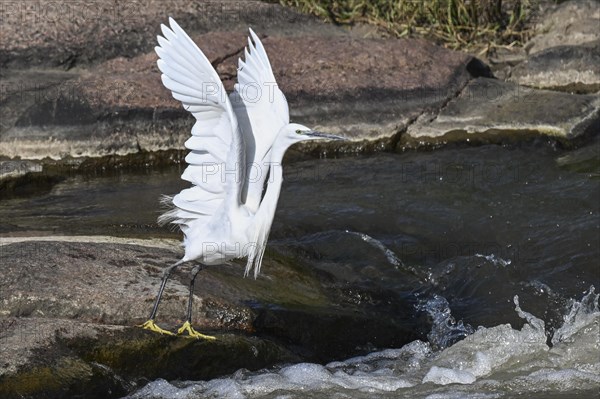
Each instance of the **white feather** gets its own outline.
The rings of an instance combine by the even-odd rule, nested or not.
[[[243,59],[238,61],[238,81],[231,96],[227,96],[218,75],[204,54],[174,20],[169,18],[169,27],[161,24],[162,36],[157,37],[159,45],[156,49],[162,82],[197,120],[185,145],[191,152],[184,158],[188,164],[181,177],[194,185],[165,200],[175,207],[161,216],[158,222],[178,224],[184,233],[185,256],[182,261],[198,259],[207,265],[237,257],[247,256],[246,276],[253,270],[255,278],[259,273],[282,182],[281,170],[274,171],[270,162],[280,162],[283,154],[296,137],[273,150],[278,135],[289,123],[289,113],[285,96],[276,86],[275,78],[264,47],[259,38],[251,29]],[[246,248],[246,252],[225,251],[218,256],[206,252],[204,244],[222,242],[231,248]],[[263,189],[270,169],[276,179],[270,182],[263,199]],[[252,162],[252,167],[258,167],[258,178],[249,179],[249,167]]]

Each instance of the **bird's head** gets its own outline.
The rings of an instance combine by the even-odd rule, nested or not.
[[[282,128],[279,135],[279,139],[283,142],[289,146],[293,144],[301,141],[316,140],[320,139],[339,140],[346,140],[342,137],[317,131],[300,124],[294,123],[290,123]]]

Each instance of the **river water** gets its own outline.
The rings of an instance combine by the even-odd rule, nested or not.
[[[412,301],[415,313],[427,314],[432,328],[427,337],[398,348],[374,348],[370,355],[325,364],[293,364],[256,372],[243,371],[211,381],[181,382],[154,381],[134,394],[132,398],[420,398],[597,397],[600,387],[600,315],[595,287],[600,287],[600,166],[598,141],[574,151],[562,151],[542,142],[506,147],[496,145],[393,154],[388,153],[295,161],[283,167],[285,180],[269,243],[271,247],[298,257],[344,281],[382,288]],[[69,177],[50,191],[32,197],[4,199],[0,208],[1,235],[92,234],[144,237],[178,236],[156,226],[159,194],[173,194],[187,185],[179,180],[180,168],[166,170]]]

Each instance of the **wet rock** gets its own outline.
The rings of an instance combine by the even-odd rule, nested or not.
[[[574,172],[585,173],[594,173],[600,166],[600,157],[598,157],[598,150],[600,143],[600,136],[596,135],[594,141],[588,145],[569,152],[557,158],[557,163],[560,167]]]
[[[19,160],[7,160],[5,161],[0,161],[0,199],[18,196],[24,196],[47,191],[51,189],[54,185],[63,180],[63,177],[50,173],[44,173],[42,164],[38,162]]]
[[[0,367],[0,395],[4,398],[29,398],[33,397],[54,398],[75,397],[98,398],[114,398],[121,397],[155,378],[180,379],[209,379],[244,368],[254,370],[270,366],[275,363],[297,361],[298,357],[276,343],[254,337],[230,334],[219,334],[217,341],[207,341],[154,334],[134,327],[94,324],[62,319],[8,317],[0,320],[3,328],[0,342],[4,359]]]
[[[457,98],[453,100],[438,114],[423,115],[417,122],[409,127],[406,135],[402,137],[398,147],[426,145],[436,145],[452,142],[473,142],[477,143],[514,141],[537,136],[548,136],[564,141],[590,136],[600,131],[600,97],[592,95],[578,95],[526,88],[515,84],[492,79],[480,78],[472,81]]]
[[[87,397],[119,397],[151,379],[206,379],[232,372],[240,368],[256,369],[288,361],[317,360],[326,361],[359,353],[374,347],[399,346],[415,338],[414,327],[407,314],[389,312],[388,306],[403,307],[387,296],[383,309],[367,303],[358,303],[349,297],[347,283],[342,290],[332,277],[281,253],[274,252],[267,255],[261,276],[256,280],[242,277],[243,265],[237,263],[203,270],[196,282],[193,321],[198,330],[217,336],[217,341],[199,341],[181,337],[163,336],[133,327],[145,320],[152,306],[163,268],[178,259],[177,240],[134,240],[124,239],[64,238],[58,241],[7,240],[0,248],[0,313],[3,326],[1,340],[3,361],[0,365],[0,396],[5,397],[61,397],[78,394]],[[168,282],[156,323],[172,331],[183,322],[188,297],[189,268],[182,266]],[[388,314],[399,314],[399,318],[390,318]],[[366,296],[382,295],[374,292]]]
[[[42,172],[42,165],[39,163],[31,161],[0,161],[0,181],[11,178],[22,176],[28,173],[33,173]]]

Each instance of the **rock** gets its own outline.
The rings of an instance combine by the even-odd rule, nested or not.
[[[210,379],[225,374],[230,374],[241,368],[256,370],[276,363],[297,361],[298,357],[272,341],[232,334],[219,334],[216,341],[206,341],[155,334],[133,327],[93,324],[61,319],[11,317],[0,319],[2,326],[1,340],[3,359],[0,369],[0,395],[4,398],[29,398],[33,397],[54,398],[75,397],[98,398],[118,398],[145,384],[150,379],[161,378],[174,379]]]
[[[188,139],[194,120],[161,84],[154,51],[155,36],[168,8],[204,51],[224,82],[226,90],[231,90],[237,76],[236,61],[242,54],[249,24],[263,37],[279,85],[287,96],[293,121],[347,137],[351,141],[298,145],[292,152],[314,154],[392,150],[413,137],[432,145],[426,138],[446,135],[447,103],[456,108],[456,98],[470,81],[471,90],[482,84],[471,81],[475,78],[492,76],[488,66],[472,56],[444,49],[422,40],[363,38],[361,29],[349,30],[326,24],[313,17],[303,16],[278,5],[255,2],[231,5],[232,9],[206,10],[207,5],[186,5],[175,2],[154,4],[139,12],[134,20],[116,22],[102,40],[98,39],[99,21],[92,21],[85,27],[76,17],[60,26],[69,33],[52,40],[43,39],[45,32],[58,28],[43,19],[37,29],[43,34],[39,37],[27,26],[14,43],[0,41],[0,54],[10,54],[9,70],[2,74],[9,87],[1,93],[0,156],[25,159],[51,159],[64,163],[72,159],[152,154],[165,154],[171,161],[174,153],[184,154],[184,142]],[[532,41],[529,55],[523,50],[507,53],[494,62],[500,75],[522,85],[582,93],[596,92],[600,87],[598,64],[600,40],[587,28],[582,30],[579,41],[548,41],[552,48]],[[574,106],[562,107],[555,102],[567,98],[531,91],[520,86],[497,86],[485,83],[494,90],[524,93],[536,103],[522,109],[508,101],[513,94],[492,95],[508,113],[522,115],[518,131],[547,134],[567,139],[586,136],[579,133],[595,123],[586,99],[579,120]],[[59,45],[74,54],[77,67],[66,72],[55,70],[18,70],[26,58],[36,64],[34,54]],[[593,3],[585,2],[577,6],[566,2],[542,18],[541,27],[549,32],[555,29],[571,32],[565,24],[543,25],[562,13],[570,13],[569,20],[581,15],[597,18]],[[508,117],[493,117],[479,127],[469,126],[473,132],[486,132],[479,140],[526,137],[531,134],[514,134]],[[550,111],[547,104],[538,105],[538,99],[552,98],[560,111],[547,118],[539,113]],[[65,66],[59,53],[55,58],[39,65]],[[461,135],[460,130],[450,134],[454,141],[475,137]],[[493,115],[492,105],[480,107]],[[470,116],[474,110],[466,108],[462,110]],[[107,1],[102,7],[117,7]],[[9,30],[17,27],[9,21]]]
[[[156,44],[156,36],[160,31],[160,24],[167,22],[170,15],[190,31],[198,32],[244,30],[251,26],[264,33],[278,32],[282,34],[297,35],[315,31],[322,35],[344,34],[344,30],[282,6],[254,0],[242,2],[207,2],[187,3],[176,0],[154,1],[146,3],[118,3],[108,0],[100,0],[92,3],[78,2],[45,3],[5,2],[1,4],[3,34],[0,38],[0,67],[4,70],[37,67],[68,69],[96,64],[117,57],[132,57],[150,52]]]
[[[399,144],[399,148],[422,145],[437,145],[450,142],[473,142],[478,143],[511,141],[543,135],[564,141],[596,134],[600,129],[600,97],[589,95],[579,95],[531,89],[511,83],[485,78],[479,78],[472,81],[457,98],[448,103],[438,114],[423,115],[417,122],[409,127]]]
[[[593,173],[599,166],[598,150],[600,143],[600,135],[596,135],[590,144],[569,152],[557,158],[557,165],[561,168],[575,172],[582,173]]]
[[[42,165],[39,163],[31,161],[0,161],[0,181],[11,178],[22,176],[28,173],[35,173],[42,172]]]
[[[523,85],[539,88],[581,93],[594,93],[600,91],[600,33],[600,4],[596,1],[570,1],[551,8],[542,15],[536,29],[536,35],[526,44],[524,49],[528,54],[523,61],[514,66],[506,75],[510,81]],[[503,55],[503,62],[510,63],[510,59]]]
[[[580,93],[594,93],[600,91],[600,39],[578,46],[559,46],[550,48],[531,55],[528,59],[515,67],[512,71],[510,81],[532,87]]]
[[[364,140],[391,140],[422,112],[435,110],[458,93],[471,77],[489,74],[485,66],[470,56],[441,48],[421,40],[358,39],[342,36],[304,36],[300,37],[268,36],[264,41],[280,86],[286,94],[294,121],[344,135],[357,141],[350,150],[364,148]],[[161,84],[154,52],[129,59],[115,58],[53,88],[51,93],[33,106],[25,107],[19,102],[9,113],[16,115],[14,124],[1,132],[0,153],[9,157],[62,159],[66,157],[99,156],[183,148],[183,144],[189,136],[193,119]],[[246,33],[239,31],[230,33],[218,32],[196,35],[195,40],[221,75],[227,89],[232,89],[237,71],[236,58],[242,54]]]
[[[178,255],[175,251],[161,248],[75,242],[22,242],[2,247],[4,272],[0,279],[2,306],[0,313],[6,316],[67,318],[88,322],[129,325],[142,323],[148,315],[160,281],[162,269],[178,260]],[[247,332],[252,331],[252,310],[246,306],[240,307],[236,303],[241,300],[239,286],[237,290],[230,285],[216,282],[213,275],[214,269],[208,269],[197,284],[198,291],[202,293],[202,299],[198,298],[194,318],[206,328],[237,330]],[[182,272],[179,278],[172,279],[161,307],[163,315],[161,322],[173,327],[183,322],[188,294],[188,275]],[[231,278],[240,276],[240,266],[231,266],[220,269],[229,271],[219,278]],[[299,285],[298,289],[305,292],[304,298],[309,298],[312,291],[318,297],[319,292],[312,287]],[[285,301],[282,297],[273,293],[266,296],[273,302]],[[227,302],[223,300],[221,290],[227,290],[229,297]],[[301,296],[299,292],[292,290],[287,292],[286,296]],[[206,310],[207,301],[211,311]],[[264,281],[257,286],[264,286]],[[247,288],[255,288],[254,284]]]
[[[536,35],[527,43],[525,47],[529,54],[534,54],[556,46],[576,46],[599,39],[600,15],[600,4],[595,0],[572,0],[563,2],[555,6],[543,5],[546,9],[539,18],[539,22],[535,28]]]
[[[527,54],[523,47],[515,46],[511,47],[499,47],[491,50],[488,58],[483,60],[488,63],[494,77],[503,80],[507,80],[511,77],[512,70],[515,66],[527,59]]]
[[[170,15],[195,36],[207,34],[202,46],[208,54],[214,47],[219,51],[212,60],[217,65],[244,46],[248,26],[252,26],[262,34],[296,36],[309,33],[323,37],[352,34],[352,32],[280,5],[259,1],[186,4],[172,0],[162,2],[117,4],[111,1],[104,0],[93,3],[66,3],[32,4],[16,2],[2,3],[0,7],[3,17],[0,44],[1,89],[0,94],[0,156],[30,159],[82,157],[125,154],[181,147],[183,132],[189,133],[191,119],[182,117],[186,114],[174,101],[167,109],[137,108],[149,99],[138,98],[137,104],[126,102],[141,86],[147,89],[141,95],[153,95],[163,89],[155,74],[148,75],[150,69],[156,72],[154,50],[161,23],[167,23]],[[218,35],[206,32],[235,31],[240,40],[218,41]],[[94,108],[98,96],[105,96],[108,108]],[[145,129],[136,137],[136,122]],[[141,57],[135,65],[128,61]],[[162,98],[162,102],[169,102],[169,95]],[[233,38],[221,32],[222,38]],[[173,111],[179,120],[173,122]]]
[[[343,135],[355,141],[364,140],[391,139],[424,111],[436,109],[461,90],[473,75],[477,76],[488,73],[485,66],[472,57],[461,53],[449,51],[422,40],[401,40],[334,38],[326,41],[318,38],[304,37],[300,38],[267,38],[264,45],[272,52],[275,75],[290,104],[291,118],[304,124]]]
[[[54,185],[63,180],[63,177],[50,173],[44,173],[42,164],[38,162],[21,160],[8,160],[4,161],[0,161],[0,199],[18,196],[30,195],[33,193],[38,193],[50,190]]]
[[[61,238],[46,237],[44,241],[24,239],[5,239],[0,248],[0,315],[3,361],[0,365],[0,397],[63,397],[67,394],[89,397],[120,397],[144,383],[145,379],[206,379],[233,372],[240,368],[257,369],[288,361],[328,361],[361,353],[369,348],[399,346],[416,338],[415,326],[408,311],[397,312],[405,305],[387,295],[383,306],[357,302],[349,291],[366,291],[363,287],[337,283],[333,277],[276,252],[269,253],[263,265],[263,274],[256,280],[243,277],[243,265],[236,263],[203,270],[196,281],[193,322],[198,330],[217,336],[217,341],[202,341],[181,337],[164,336],[133,327],[145,320],[152,306],[163,268],[178,259],[177,240],[138,240],[109,238],[101,240],[97,237]],[[189,268],[183,268],[175,273],[168,283],[156,320],[161,327],[173,330],[183,322],[188,294]],[[376,290],[363,295],[376,299],[381,293]],[[390,318],[389,314],[399,314],[399,318]]]

